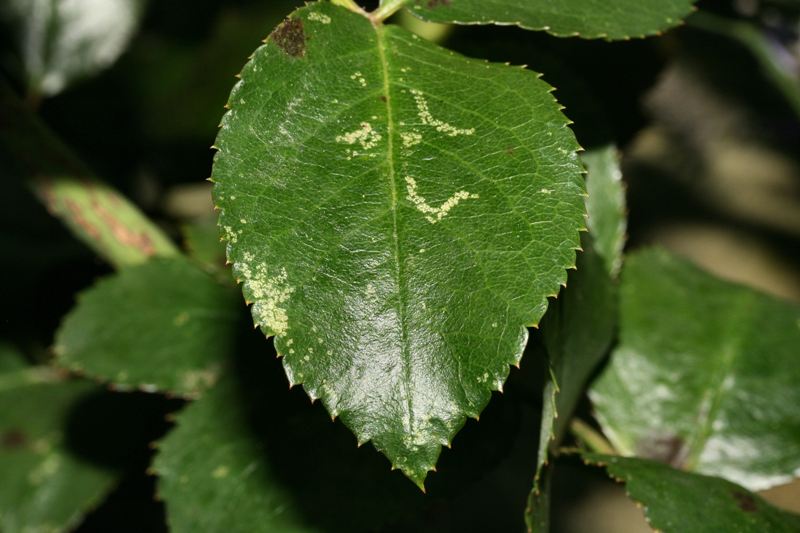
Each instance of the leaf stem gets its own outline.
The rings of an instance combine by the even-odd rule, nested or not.
[[[374,24],[378,24],[387,19],[409,3],[409,0],[384,0],[378,8],[369,14],[369,17]]]
[[[579,419],[574,419],[570,425],[570,431],[577,439],[592,451],[596,453],[608,455],[617,455],[616,451],[606,438],[588,424]]]
[[[5,162],[12,178],[26,181],[33,192],[44,204],[52,215],[62,220],[72,233],[102,257],[117,268],[143,262],[153,255],[166,256],[180,254],[179,250],[157,225],[147,218],[134,204],[113,188],[95,179],[85,165],[74,156],[18,97],[10,87],[0,81],[0,153],[7,155]]]
[[[365,16],[370,17],[361,7],[356,4],[354,0],[331,0],[332,4],[340,6]]]

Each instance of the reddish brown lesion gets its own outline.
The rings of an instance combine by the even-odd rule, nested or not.
[[[737,503],[738,507],[745,512],[754,512],[758,510],[757,502],[754,496],[746,492],[738,490],[734,490],[732,494]]]
[[[98,203],[92,206],[94,210],[107,226],[113,237],[122,245],[136,248],[146,255],[151,256],[155,254],[155,247],[151,238],[144,232],[138,232],[130,229],[123,223],[117,219],[101,205]]]
[[[23,431],[16,429],[11,429],[0,434],[0,447],[7,449],[17,449],[26,445],[28,439]]]
[[[72,199],[65,199],[64,204],[68,211],[70,220],[77,224],[84,233],[93,239],[100,241],[102,239],[102,235],[98,228],[91,224],[86,218],[80,205]]]

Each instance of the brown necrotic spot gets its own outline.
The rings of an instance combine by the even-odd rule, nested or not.
[[[287,54],[296,58],[305,56],[306,46],[306,36],[304,30],[303,21],[299,19],[287,19],[273,31],[271,38],[275,44],[281,48]]]
[[[732,495],[736,501],[738,506],[742,511],[747,512],[753,512],[757,511],[757,503],[755,499],[751,494],[741,491],[733,491]]]
[[[10,449],[19,448],[26,444],[27,439],[25,434],[19,430],[12,429],[3,433],[0,436],[0,444],[3,448]]]

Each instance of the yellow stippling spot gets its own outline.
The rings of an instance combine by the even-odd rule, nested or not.
[[[414,98],[417,108],[419,117],[423,124],[433,127],[438,131],[452,137],[463,135],[469,136],[475,134],[475,128],[458,128],[444,121],[433,117],[427,100],[422,92],[416,89],[410,91]]]
[[[367,122],[362,122],[357,130],[336,137],[336,141],[340,143],[345,143],[349,145],[353,145],[357,143],[365,150],[369,150],[376,147],[383,137],[378,132],[374,130],[371,124]]]
[[[418,211],[425,215],[426,220],[434,225],[448,215],[451,210],[464,200],[480,198],[478,194],[473,194],[466,191],[459,191],[454,194],[438,207],[434,207],[429,205],[424,197],[418,194],[416,181],[413,177],[407,176],[405,178],[408,193],[406,198],[414,204]]]
[[[331,18],[327,15],[317,12],[311,12],[308,17],[308,21],[314,21],[319,22],[326,25],[331,23]]]

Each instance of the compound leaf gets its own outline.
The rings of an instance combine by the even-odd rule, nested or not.
[[[79,296],[77,305],[66,317],[56,336],[55,350],[58,363],[67,368],[114,383],[120,389],[138,388],[149,391],[159,390],[184,395],[195,395],[213,383],[222,365],[231,353],[240,316],[240,300],[234,290],[221,284],[188,260],[180,258],[153,259],[145,264],[126,268],[102,281]]]
[[[467,416],[476,417],[521,358],[529,326],[537,323],[574,261],[585,210],[576,141],[548,86],[530,71],[463,58],[422,40],[399,27],[375,25],[361,15],[327,3],[316,3],[294,12],[267,40],[245,67],[230,99],[231,111],[223,118],[213,173],[214,192],[228,253],[256,322],[266,334],[273,336],[291,383],[300,383],[354,431],[360,442],[370,441],[419,485]]]
[[[623,273],[621,293],[620,344],[612,356],[611,362],[590,392],[602,430],[620,453],[657,459],[685,469],[726,478],[757,491],[792,479],[800,470],[800,368],[797,364],[797,348],[800,344],[800,306],[712,277],[686,262],[659,250],[647,250],[628,257]]]
[[[647,519],[654,530],[666,533],[713,533],[724,531],[743,533],[792,533],[800,531],[800,517],[773,507],[757,495],[738,485],[722,479],[678,470],[662,463],[638,458],[630,458],[592,454],[583,454],[587,463],[604,467],[610,477],[625,484],[629,497],[642,505]]]
[[[415,15],[432,22],[470,24],[511,24],[533,30],[544,30],[556,36],[578,36],[586,38],[625,39],[657,34],[677,25],[693,11],[693,0],[485,0],[409,0],[410,8]]]

